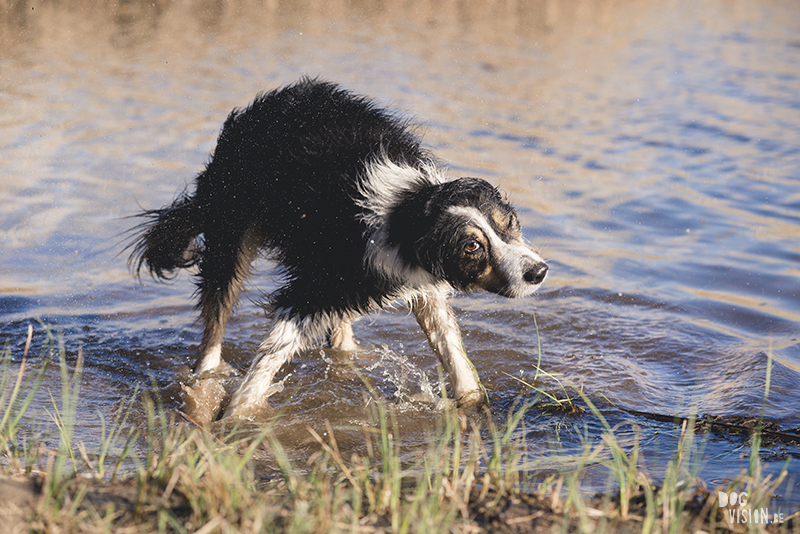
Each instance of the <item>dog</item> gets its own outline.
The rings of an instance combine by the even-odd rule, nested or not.
[[[523,240],[516,211],[498,190],[483,179],[467,177],[449,180],[443,167],[422,144],[411,124],[368,99],[319,79],[303,78],[294,84],[258,95],[248,107],[234,109],[224,123],[213,156],[196,178],[194,194],[185,191],[170,206],[138,214],[147,220],[135,228],[129,263],[137,278],[145,268],[157,279],[170,279],[178,269],[195,266],[203,333],[195,374],[225,366],[220,353],[226,325],[255,259],[262,253],[280,266],[282,285],[263,302],[272,325],[243,381],[229,401],[225,416],[249,416],[263,407],[273,377],[294,354],[326,338],[331,347],[352,351],[355,347],[351,324],[357,317],[401,300],[406,302],[442,364],[458,404],[481,403],[482,397],[478,376],[467,356],[448,297],[454,292],[483,290],[508,297],[525,297],[541,286],[549,269],[542,257]]]

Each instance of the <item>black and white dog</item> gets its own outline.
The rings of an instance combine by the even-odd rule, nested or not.
[[[481,396],[478,378],[465,353],[458,326],[447,300],[453,289],[468,292],[481,289],[508,297],[522,297],[532,293],[543,283],[549,267],[523,240],[516,212],[493,186],[479,178],[446,179],[444,169],[421,145],[409,124],[371,102],[329,83],[305,78],[296,84],[258,96],[248,108],[234,110],[223,125],[213,157],[197,178],[194,195],[184,194],[167,207],[140,214],[148,220],[137,228],[130,262],[137,275],[144,266],[157,278],[166,279],[177,269],[198,265],[197,283],[204,333],[195,372],[200,373],[222,366],[221,346],[226,324],[255,258],[262,251],[283,268],[284,282],[266,304],[273,324],[246,376],[230,402],[225,415],[249,415],[265,403],[265,394],[280,367],[296,353],[325,337],[333,348],[354,349],[351,320],[400,299],[406,301],[447,373],[456,399],[461,403],[477,402]]]

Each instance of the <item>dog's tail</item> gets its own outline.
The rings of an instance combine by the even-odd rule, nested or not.
[[[134,239],[127,248],[133,249],[127,265],[139,277],[143,266],[157,279],[167,280],[173,277],[175,270],[192,266],[198,263],[201,255],[200,244],[195,240],[203,230],[201,209],[196,203],[194,198],[185,193],[174,201],[172,205],[156,210],[146,210],[137,216],[148,219],[133,229]]]

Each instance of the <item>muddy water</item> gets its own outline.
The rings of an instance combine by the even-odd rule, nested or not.
[[[593,395],[612,424],[633,422],[641,428],[646,466],[656,479],[665,468],[679,431],[671,424],[630,410],[668,416],[696,413],[727,417],[765,415],[790,433],[800,429],[800,9],[792,1],[538,2],[276,2],[124,2],[99,9],[85,2],[0,4],[0,337],[19,357],[29,323],[41,345],[46,325],[62,335],[72,363],[80,346],[87,361],[77,435],[86,442],[96,440],[99,418],[153,375],[165,391],[174,391],[176,368],[192,364],[200,336],[192,303],[193,285],[185,274],[172,284],[138,283],[128,274],[121,243],[132,212],[169,203],[206,161],[226,113],[263,90],[291,82],[303,74],[321,75],[418,118],[428,143],[457,175],[483,176],[505,190],[519,209],[525,236],[539,246],[552,268],[545,287],[536,297],[512,301],[484,294],[453,298],[470,356],[482,377],[495,413],[503,414],[526,389],[517,379],[533,382],[541,343],[541,368]],[[369,420],[365,390],[355,366],[400,415],[400,434],[410,447],[428,440],[437,412],[418,398],[441,388],[436,363],[413,320],[402,306],[354,324],[361,350],[350,356],[317,349],[298,356],[281,374],[286,388],[271,401],[281,409],[280,439],[300,451],[314,446],[306,427],[351,426]],[[532,411],[525,423],[532,458],[580,446],[578,426],[597,439],[601,428],[593,417]],[[238,367],[244,367],[260,341],[267,320],[252,300],[275,285],[266,262],[229,328],[223,354]],[[711,485],[736,475],[748,459],[742,439],[714,436],[704,451],[701,474]],[[799,448],[784,444],[764,452],[767,470],[777,470],[787,456],[800,461]],[[535,386],[562,397],[556,381],[538,376]],[[789,509],[799,508],[800,486],[791,481]],[[769,395],[764,402],[769,356],[772,360]],[[57,372],[46,384],[58,391]]]

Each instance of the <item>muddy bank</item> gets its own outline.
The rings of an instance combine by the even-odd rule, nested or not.
[[[77,479],[68,482],[68,495],[81,500],[71,518],[48,510],[41,492],[41,478],[0,477],[0,534],[14,534],[26,532],[97,532],[99,522],[116,532],[137,533],[151,532],[166,528],[166,532],[255,532],[259,526],[238,517],[217,517],[204,524],[193,524],[191,488],[174,487],[164,492],[141,491],[143,486],[132,479],[114,483]],[[618,495],[596,495],[585,500],[578,513],[565,513],[564,496],[499,491],[494,487],[474,488],[460,508],[460,513],[445,530],[452,532],[475,533],[529,534],[559,532],[601,532],[633,533],[645,530],[667,531],[679,518],[666,519],[660,510],[654,523],[648,522],[647,499],[644,492],[639,491],[630,499],[628,511],[623,513]],[[719,509],[716,495],[701,482],[688,496],[678,512],[685,531],[698,532],[769,532],[800,532],[800,512],[784,518],[782,523],[757,524],[738,524],[726,509]],[[270,526],[269,531],[286,532],[291,530],[293,515],[308,512],[302,501],[292,501],[287,492],[265,489],[259,500],[261,506],[271,507],[274,521]],[[394,531],[390,516],[372,513],[359,518],[356,524],[333,522],[329,531],[386,533]],[[171,519],[165,524],[165,513]],[[410,532],[418,531],[411,525]]]

